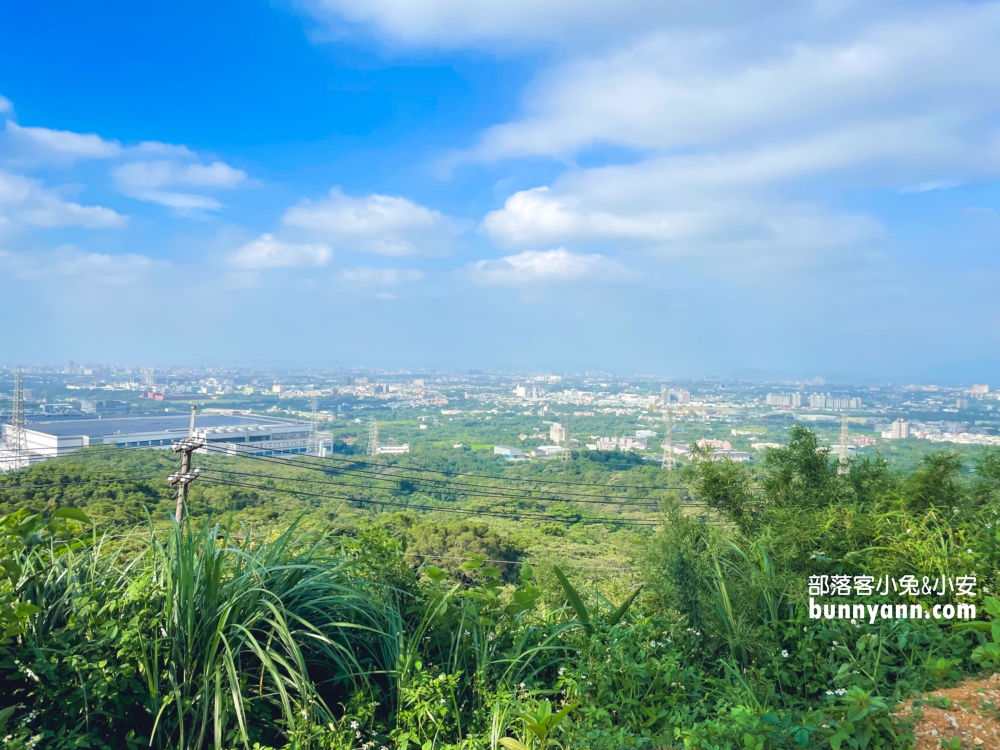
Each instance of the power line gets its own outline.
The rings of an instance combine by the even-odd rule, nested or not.
[[[463,485],[469,489],[456,490],[446,487],[445,490],[453,491],[457,494],[477,495],[487,497],[555,502],[569,502],[636,507],[659,507],[659,503],[638,501],[630,502],[597,495],[573,495],[566,493],[569,497],[586,499],[565,499],[561,497],[531,497],[527,495],[513,494],[501,487],[470,485]],[[245,456],[245,457],[286,466],[290,465],[300,469],[318,471],[326,474],[328,470],[318,466],[300,464],[285,458],[260,456]],[[367,488],[366,485],[350,484],[291,478],[269,475],[241,473],[247,476],[259,476],[272,479],[290,481],[313,481],[320,484],[332,484],[340,486]],[[434,482],[438,480],[429,480],[409,479],[404,477],[399,479],[385,478],[372,478],[367,481],[399,485],[404,482],[411,482],[418,485],[423,482]],[[238,475],[242,472],[225,469],[211,469],[203,467],[202,471],[229,473]],[[424,491],[433,491],[442,492],[442,488],[434,487],[430,490],[422,487],[416,487]],[[337,469],[338,473],[346,473],[351,470]],[[216,451],[225,450],[208,448]],[[534,493],[539,490],[529,490]]]
[[[659,503],[643,502],[626,502],[610,500],[564,500],[560,498],[532,497],[507,494],[483,492],[475,494],[487,497],[535,501],[597,504],[604,505],[613,505],[623,507],[659,507]],[[286,477],[265,474],[240,472],[227,469],[213,469],[202,466],[201,471],[205,473],[216,474],[224,474],[253,477],[282,481],[329,485],[341,487],[355,487],[361,489],[372,489],[364,485],[348,484],[318,480],[300,477]],[[378,481],[392,481],[390,480],[374,480]]]
[[[652,527],[661,524],[658,520],[648,519],[578,518],[573,520],[562,517],[531,512],[512,511],[507,513],[502,513],[486,510],[459,508],[447,508],[417,504],[410,504],[380,500],[356,498],[351,496],[311,493],[298,490],[281,490],[276,488],[225,481],[204,477],[204,481],[210,484],[272,492],[278,492],[295,496],[342,500],[352,503],[371,504],[380,506],[397,507],[405,509],[502,518],[510,520],[544,520],[567,524],[583,523],[588,524],[606,523],[612,525],[628,525]]]
[[[163,474],[152,474],[150,475],[139,475],[117,478],[86,480],[63,482],[44,484],[22,485],[12,485],[0,484],[0,491],[12,491],[24,489],[55,488],[66,486],[111,483],[121,483],[138,481],[148,479],[153,479],[162,478]]]
[[[268,460],[286,465],[290,464],[305,470],[318,471],[325,474],[332,473],[371,476],[371,481],[391,482],[397,484],[403,481],[438,486],[437,491],[452,491],[458,494],[471,494],[466,491],[470,489],[481,494],[485,491],[504,493],[514,491],[513,488],[455,482],[436,479],[427,479],[405,476],[394,476],[386,472],[342,467],[324,467],[318,463],[300,461],[305,456],[292,454],[284,455],[262,456],[237,451],[234,455],[228,448],[208,446],[207,450],[258,460]],[[591,493],[573,493],[556,490],[563,497],[596,498],[610,499],[608,495],[602,495]],[[543,492],[539,489],[530,489],[525,492]],[[492,478],[498,481],[504,481],[503,478]],[[551,498],[562,502],[562,498]],[[596,485],[602,487],[611,487],[608,485]]]
[[[428,473],[452,477],[472,477],[503,481],[543,484],[551,484],[593,487],[594,482],[573,482],[562,480],[536,479],[521,477],[501,477],[469,472],[453,472],[417,467],[405,466],[397,464],[385,464],[374,461],[349,459],[330,456],[326,456],[321,460],[328,461],[379,467],[387,469],[397,469],[402,471]],[[599,485],[605,487],[626,490],[632,489],[643,490],[661,490],[668,489],[687,490],[685,486],[655,486],[633,485]]]

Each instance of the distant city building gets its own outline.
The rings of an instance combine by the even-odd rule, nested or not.
[[[523,459],[526,457],[523,451],[515,447],[500,445],[495,445],[493,451],[495,455],[501,455],[508,460]]]
[[[532,456],[540,458],[549,458],[566,452],[569,449],[564,447],[555,445],[549,446],[539,446],[533,451]]]
[[[514,391],[515,396],[519,398],[528,398],[532,399],[536,398],[540,398],[544,395],[544,391],[541,387],[534,385],[517,385]]]
[[[816,393],[809,396],[808,401],[810,408],[829,409],[858,409],[862,408],[862,401],[859,397],[833,396],[828,393],[826,394]]]
[[[382,445],[378,446],[378,454],[407,454],[410,450],[409,444],[404,444],[400,445]]]
[[[901,418],[900,418],[893,421],[890,436],[891,439],[908,439],[910,435],[910,427],[909,423]]]
[[[729,441],[703,438],[697,441],[697,446],[701,448],[710,448],[716,451],[722,451],[720,450],[729,451],[733,449]]]
[[[623,451],[644,450],[648,449],[648,442],[646,438],[639,437],[635,438],[629,437],[599,437],[595,445],[597,450],[608,451],[619,450]]]
[[[765,404],[769,406],[773,406],[799,408],[802,406],[802,395],[799,393],[771,393],[766,396]]]
[[[972,387],[972,394],[986,394],[990,392],[989,385],[983,384],[974,384]]]
[[[682,389],[673,392],[673,395],[676,401],[681,404],[689,404],[691,401],[691,396],[690,392],[686,389]]]
[[[959,397],[956,401],[956,408],[963,409],[967,409],[969,405],[969,401],[967,398]]]
[[[567,433],[564,427],[558,423],[553,423],[550,428],[549,438],[552,442],[558,445],[566,441]]]
[[[130,412],[130,406],[127,402],[118,400],[104,401],[99,401],[88,399],[82,399],[80,410],[85,414],[96,414],[100,415],[121,414],[125,414]]]
[[[645,429],[636,430],[635,435],[638,438],[646,438],[655,437],[657,433],[653,430]]]

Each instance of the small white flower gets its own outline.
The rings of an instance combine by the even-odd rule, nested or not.
[[[444,705],[446,702],[447,701],[443,698],[442,697],[439,701],[441,705]]]
[[[788,651],[783,649],[781,652],[782,657],[784,658],[788,658],[789,654]]]
[[[360,738],[362,736],[360,731],[357,731],[355,735],[356,738]]]
[[[439,675],[438,680],[440,681],[444,681],[446,678],[445,674],[443,673]]]
[[[359,728],[359,725],[357,721],[352,721],[350,724],[350,728],[355,730]]]

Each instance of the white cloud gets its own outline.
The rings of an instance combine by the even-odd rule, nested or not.
[[[145,256],[134,254],[111,255],[76,251],[67,251],[57,255],[53,270],[63,276],[80,277],[90,281],[112,285],[126,285],[134,283],[151,272],[158,266],[164,265]]]
[[[13,157],[17,160],[49,159],[70,161],[76,159],[103,159],[115,157],[122,151],[119,142],[104,139],[95,134],[82,134],[70,131],[56,130],[40,127],[22,127],[12,120],[6,122],[6,135],[12,142]]]
[[[168,190],[163,188],[180,187],[211,189],[233,189],[247,182],[247,174],[218,160],[208,165],[165,160],[129,162],[113,169],[112,175],[117,188],[124,194],[137,199],[166,206],[182,214],[200,211],[217,211],[224,207],[216,198],[186,191]],[[147,142],[137,147],[151,153],[159,153],[183,156],[190,154],[186,147]]]
[[[346,285],[368,287],[393,287],[405,284],[418,282],[425,278],[425,274],[419,270],[409,269],[398,269],[362,267],[351,269],[342,269],[338,276],[339,280]]]
[[[508,246],[575,240],[592,241],[609,239],[670,240],[690,236],[702,228],[707,217],[695,211],[667,211],[628,216],[615,214],[604,210],[588,210],[579,206],[580,199],[555,195],[548,186],[517,192],[507,199],[503,209],[489,212],[483,222],[483,229],[491,236]]]
[[[175,162],[162,160],[153,162],[131,162],[118,167],[113,172],[113,177],[120,187],[131,190],[149,190],[178,185],[221,188],[233,188],[238,186],[248,178],[245,172],[231,167],[218,160],[209,165],[195,164],[179,164]]]
[[[110,255],[97,253],[89,253],[72,246],[64,246],[49,251],[26,253],[0,252],[0,268],[20,279],[34,281],[52,281],[58,278],[84,281],[88,283],[113,286],[125,286],[133,284],[159,269],[165,268],[167,264],[141,255],[133,254]]]
[[[553,46],[553,64],[527,88],[520,116],[486,130],[472,150],[454,155],[450,165],[544,156],[566,163],[565,171],[548,184],[515,193],[483,219],[479,230],[505,248],[560,246],[604,252],[609,247],[642,248],[655,255],[691,259],[713,274],[743,274],[748,267],[789,269],[872,253],[887,232],[876,217],[822,203],[845,189],[887,189],[903,194],[943,189],[1000,176],[1000,57],[1000,2],[969,3],[828,1],[776,4],[763,0],[733,8],[666,2],[647,9],[644,26],[615,25],[638,6],[605,3],[599,13],[610,29],[601,44]],[[492,31],[475,32],[448,0],[411,4],[402,0],[380,0],[338,13],[407,44],[479,45],[511,33],[528,42],[536,32],[518,28],[524,18],[497,20]],[[542,0],[525,13],[537,23],[567,10],[559,0]],[[434,21],[442,7],[458,14],[450,42],[446,21]],[[583,2],[574,23],[593,24],[591,3]],[[574,163],[581,156],[610,166],[581,168]],[[400,10],[393,20],[381,17],[389,5]],[[482,17],[489,20],[494,6],[488,1]]]
[[[474,283],[482,286],[531,284],[533,283],[595,281],[604,282],[633,280],[634,274],[612,259],[600,254],[576,254],[560,248],[547,251],[528,251],[494,260],[481,260],[465,267],[461,273]]]
[[[595,0],[480,0],[474,3],[462,0],[303,0],[299,4],[311,15],[325,25],[327,33],[338,37],[358,28],[374,34],[390,44],[448,48],[476,47],[506,52],[519,48],[586,47],[633,34],[658,23],[696,23],[723,13],[716,5],[665,0],[622,0],[612,3]],[[727,10],[736,22],[751,20],[765,15],[768,6],[787,8],[787,3],[758,2],[744,9],[740,3]]]
[[[229,264],[238,268],[254,270],[273,268],[311,266],[324,266],[331,260],[333,253],[328,246],[321,244],[294,244],[282,241],[269,234],[263,234],[258,238],[242,246],[228,257]]]
[[[4,97],[5,96],[0,95],[0,113],[10,113],[13,109],[13,105],[11,101]]]
[[[653,179],[637,173],[643,168],[615,168],[613,177],[604,170],[581,171],[558,183],[556,190],[545,187],[519,192],[508,198],[503,208],[486,214],[481,229],[502,245],[510,247],[565,242],[580,245],[629,245],[661,256],[691,258],[715,275],[731,276],[743,273],[750,267],[773,268],[782,264],[786,270],[809,265],[846,248],[865,246],[884,237],[884,229],[878,221],[866,215],[837,213],[815,205],[750,195],[744,190],[711,192],[695,189],[685,197],[661,174],[657,188],[649,188]],[[659,192],[642,192],[648,188]]]
[[[374,194],[354,199],[334,187],[325,198],[315,201],[305,200],[285,213],[282,223],[302,232],[312,239],[331,243],[352,250],[390,256],[403,256],[419,254],[434,255],[451,251],[456,236],[464,229],[460,223],[441,213],[417,204],[405,198]]]
[[[39,181],[0,171],[0,216],[20,224],[39,227],[76,226],[93,229],[124,227],[128,218],[108,208],[97,206],[86,206],[62,199],[57,193],[43,187]]]
[[[135,146],[126,150],[128,154],[165,156],[176,158],[194,159],[197,155],[190,149],[183,145],[170,144],[154,141],[144,141]]]
[[[744,29],[733,27],[655,31],[614,51],[561,63],[537,80],[526,99],[524,117],[487,130],[475,156],[487,160],[536,154],[564,157],[595,144],[615,144],[642,150],[705,147],[722,143],[782,140],[807,132],[828,131],[865,121],[936,116],[946,118],[941,131],[954,134],[972,123],[992,131],[991,118],[1000,108],[1000,60],[992,53],[1000,42],[1000,3],[952,4],[895,14],[873,21],[860,17],[858,26],[845,31],[841,25],[778,26],[768,35],[751,45]],[[828,28],[827,37],[814,38]]]

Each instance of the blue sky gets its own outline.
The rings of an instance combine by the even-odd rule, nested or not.
[[[734,372],[746,368],[906,380],[989,381],[1000,365],[1000,192],[1000,3],[835,1],[739,3],[633,0],[612,3],[560,0],[316,0],[149,4],[21,4],[8,10],[0,30],[0,272],[1,360],[8,363],[83,361],[635,370],[676,376]]]

